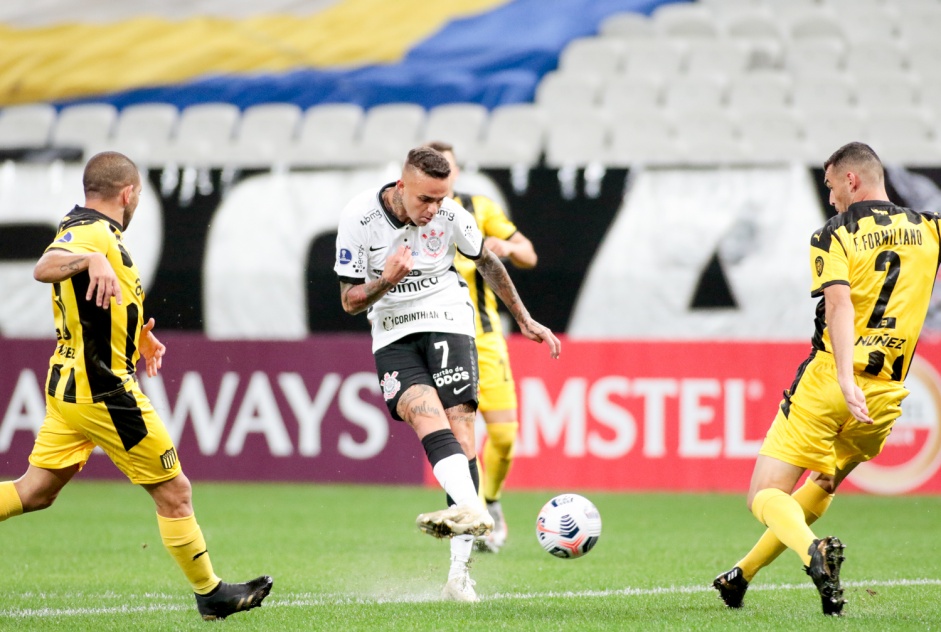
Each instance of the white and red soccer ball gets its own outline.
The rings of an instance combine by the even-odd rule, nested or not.
[[[552,555],[565,559],[577,558],[583,556],[595,546],[601,534],[602,525],[600,515],[597,509],[588,499],[576,494],[562,494],[553,498],[544,505],[538,515],[536,523],[536,535],[541,546]]]

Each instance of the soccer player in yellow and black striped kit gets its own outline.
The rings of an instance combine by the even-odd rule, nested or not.
[[[512,463],[519,424],[517,397],[496,297],[493,291],[480,276],[473,262],[458,254],[455,258],[455,266],[467,284],[476,314],[476,344],[478,352],[480,383],[479,409],[486,423],[487,439],[483,449],[483,474],[481,478],[481,493],[495,524],[492,532],[477,541],[480,549],[496,553],[505,544],[508,532],[500,501],[504,484]],[[536,265],[537,257],[533,245],[516,227],[497,203],[485,196],[453,192],[453,184],[459,173],[452,145],[436,140],[428,145],[444,154],[451,166],[451,197],[474,215],[488,248],[501,258],[508,259],[516,268],[529,269]]]
[[[941,216],[900,207],[888,201],[882,164],[875,152],[863,143],[850,143],[837,150],[825,163],[825,182],[830,191],[830,202],[838,213],[810,238],[811,296],[823,298],[818,303],[811,356],[801,365],[761,446],[748,493],[748,508],[768,529],[751,551],[729,571],[718,575],[713,584],[728,607],[740,608],[747,588],[756,573],[789,547],[799,555],[820,594],[824,615],[840,615],[845,602],[840,577],[844,545],[835,537],[818,538],[809,527],[827,511],[837,487],[858,464],[878,456],[901,411],[900,404],[908,394],[903,384],[923,325],[938,268]],[[795,486],[805,471],[812,471],[804,484],[795,491]]]
[[[57,339],[46,382],[46,415],[33,447],[27,471],[20,479],[0,483],[0,520],[49,507],[72,477],[80,471],[97,445],[133,483],[142,486],[154,499],[161,540],[194,589],[199,614],[209,621],[261,605],[273,582],[267,575],[242,584],[226,584],[215,575],[201,530],[193,513],[190,482],[182,472],[175,447],[165,427],[135,378],[136,363],[143,357],[148,377],[158,375],[166,347],[153,335],[154,319],[144,320],[144,293],[139,274],[121,238],[136,211],[142,187],[139,171],[131,160],[117,152],[103,152],[90,158],[83,173],[85,205],[74,207],[61,222],[57,236],[35,266],[34,278],[51,285]]]

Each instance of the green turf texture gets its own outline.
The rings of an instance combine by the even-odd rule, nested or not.
[[[217,573],[228,581],[243,581],[265,573],[275,577],[274,590],[263,607],[213,623],[200,620],[187,584],[160,542],[150,497],[128,483],[70,483],[53,508],[0,523],[0,630],[207,630],[330,630],[717,630],[730,628],[788,630],[936,630],[941,620],[941,498],[920,496],[894,498],[847,494],[838,497],[823,520],[814,526],[818,535],[837,535],[848,545],[842,574],[849,602],[841,619],[822,616],[818,597],[795,554],[788,551],[754,580],[742,610],[727,610],[709,587],[714,576],[732,566],[761,534],[761,528],[744,507],[744,495],[626,494],[583,492],[600,508],[604,530],[597,547],[581,560],[560,560],[544,552],[535,540],[534,521],[540,508],[555,492],[506,492],[503,504],[510,527],[509,545],[498,555],[476,553],[470,569],[482,601],[473,605],[436,601],[448,571],[448,546],[414,528],[416,514],[442,507],[442,492],[417,488],[268,484],[198,484],[194,487],[194,503]]]

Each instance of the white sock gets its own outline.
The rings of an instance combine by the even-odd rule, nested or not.
[[[439,461],[433,468],[434,475],[441,486],[457,505],[463,505],[468,504],[476,506],[482,506],[471,477],[467,458],[462,454],[454,454]]]
[[[451,554],[451,563],[448,580],[464,575],[467,571],[467,565],[472,551],[474,540],[474,536],[466,535],[461,535],[451,538],[450,542]]]

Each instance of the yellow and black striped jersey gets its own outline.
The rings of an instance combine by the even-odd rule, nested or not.
[[[503,333],[498,309],[498,300],[493,291],[478,272],[474,262],[458,253],[454,261],[455,266],[466,282],[474,306],[477,334],[493,332]],[[474,216],[484,239],[491,237],[507,240],[517,232],[516,226],[509,220],[504,211],[496,202],[485,196],[456,193],[454,199]]]
[[[57,347],[51,359],[47,380],[47,392],[56,399],[76,403],[93,403],[126,390],[131,386],[136,364],[140,356],[137,344],[143,321],[143,307],[144,293],[138,271],[122,242],[122,226],[98,211],[77,206],[60,222],[58,235],[46,250],[59,249],[77,253],[104,253],[119,279],[123,304],[118,305],[114,299],[106,310],[85,299],[90,280],[86,270],[52,286],[53,309],[56,325]]]
[[[856,373],[900,381],[906,377],[926,315],[939,263],[940,216],[932,213],[921,213],[886,202],[866,201],[852,204],[847,211],[832,218],[811,237],[812,297],[823,296],[823,289],[834,284],[849,285],[855,313],[854,369]],[[825,302],[822,298],[817,307],[813,345],[815,349],[833,353],[825,318]]]

